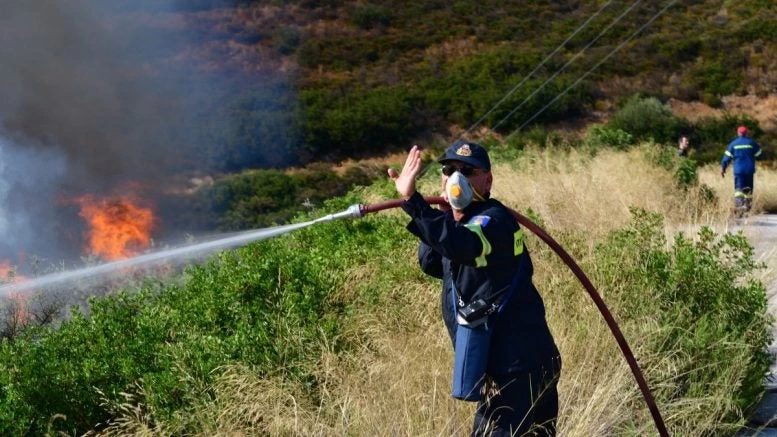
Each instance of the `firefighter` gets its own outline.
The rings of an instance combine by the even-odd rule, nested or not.
[[[557,384],[561,369],[561,358],[546,321],[543,301],[532,281],[533,268],[530,256],[524,242],[524,234],[508,209],[490,196],[493,179],[489,157],[485,149],[475,143],[459,141],[453,144],[441,158],[443,195],[452,207],[433,209],[416,190],[415,180],[421,170],[421,150],[413,146],[400,173],[391,168],[388,173],[405,202],[402,207],[411,219],[407,229],[420,240],[418,255],[421,271],[442,280],[442,316],[454,347],[452,396],[458,399],[478,402],[472,435],[513,436],[532,430],[539,435],[554,436],[558,410]]]
[[[689,146],[689,142],[688,137],[682,135],[678,141],[678,146],[677,155],[681,157],[688,157],[690,151]]]
[[[755,160],[760,158],[762,151],[759,145],[752,139],[748,135],[748,130],[746,126],[739,126],[737,129],[737,138],[730,142],[722,158],[720,172],[722,177],[724,177],[728,166],[733,159],[734,185],[734,195],[735,209],[738,215],[750,211],[752,202],[754,186]]]

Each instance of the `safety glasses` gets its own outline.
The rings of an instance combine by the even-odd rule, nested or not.
[[[450,177],[454,172],[459,171],[463,176],[468,177],[476,173],[478,169],[474,167],[470,166],[458,166],[451,164],[446,164],[448,165],[443,165],[441,170],[443,175]]]

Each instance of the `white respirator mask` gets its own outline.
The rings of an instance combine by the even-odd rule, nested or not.
[[[468,206],[472,202],[475,195],[472,187],[467,178],[458,171],[456,171],[448,177],[445,188],[449,203],[453,209],[462,210]]]

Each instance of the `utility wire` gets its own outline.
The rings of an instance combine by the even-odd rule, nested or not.
[[[460,138],[470,133],[478,126],[494,111],[512,95],[531,77],[541,68],[573,38],[581,31],[608,6],[612,3],[613,0],[608,0],[603,6],[592,15],[583,23],[570,35],[549,54],[529,73],[516,85],[511,89],[497,102],[479,119],[463,133],[458,137]]]
[[[580,32],[608,6],[612,3],[613,0],[608,0],[604,5],[579,26],[561,43],[549,54],[527,75],[516,85],[510,90],[479,119],[463,133],[457,138],[460,139],[474,130],[478,126],[505,101],[514,93],[531,77],[541,68],[573,38]],[[419,174],[418,178],[423,177],[431,166],[427,165]]]
[[[627,39],[622,42],[617,46],[601,60],[569,86],[527,120],[519,127],[506,137],[505,140],[511,137],[521,130],[560,98],[577,85],[597,68],[627,44],[635,37],[649,26],[672,6],[678,1],[676,0],[671,0],[667,5],[658,12],[637,30],[630,35]]]
[[[625,10],[604,29],[597,35],[584,47],[578,52],[551,76],[546,80],[517,106],[496,124],[490,130],[495,131],[498,127],[512,116],[516,112],[523,107],[532,98],[543,89],[572,63],[601,38],[606,33],[619,22],[643,0],[636,0],[632,5]]]

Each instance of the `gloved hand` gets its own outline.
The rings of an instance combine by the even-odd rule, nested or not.
[[[721,177],[725,177],[725,174],[726,170],[722,168],[721,169],[720,171]]]

